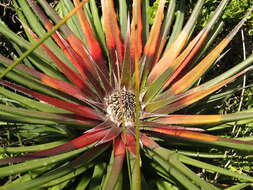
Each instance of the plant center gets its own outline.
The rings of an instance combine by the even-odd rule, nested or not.
[[[119,125],[123,123],[124,124],[127,126],[134,122],[135,120],[135,112],[136,106],[135,99],[135,95],[131,92],[124,90],[118,90],[120,91],[115,91],[110,95],[105,98],[106,109],[107,113],[111,120]]]

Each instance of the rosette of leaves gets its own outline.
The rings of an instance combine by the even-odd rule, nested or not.
[[[98,2],[91,0],[87,2],[62,0],[58,6],[59,14],[44,0],[19,0],[13,1],[18,17],[24,28],[26,35],[20,36],[11,31],[5,24],[1,22],[0,33],[10,41],[20,57],[13,60],[0,56],[1,85],[0,92],[5,99],[0,106],[1,128],[1,138],[7,140],[6,145],[1,148],[0,175],[4,184],[0,189],[16,190],[33,189],[108,189],[218,189],[228,187],[239,189],[252,184],[253,177],[246,173],[242,174],[219,166],[219,160],[226,158],[235,158],[231,155],[224,156],[224,150],[229,148],[238,151],[241,156],[253,151],[253,142],[226,137],[226,132],[234,123],[243,124],[252,122],[253,112],[249,110],[223,115],[217,114],[207,115],[213,111],[208,105],[211,100],[205,98],[232,82],[251,69],[250,65],[253,61],[253,55],[213,79],[202,83],[197,82],[216,61],[251,13],[250,11],[234,28],[229,34],[212,49],[207,49],[219,30],[219,18],[229,0],[222,0],[203,29],[195,34],[193,31],[204,1],[198,0],[187,21],[184,17],[186,12],[184,0],[172,0],[168,3],[164,0],[160,0],[153,24],[149,25],[147,18],[148,1],[133,0],[131,5],[126,1],[102,0]],[[213,180],[216,173],[225,176],[221,181]],[[201,106],[206,108],[206,113],[202,112]],[[13,144],[8,145],[8,138]]]

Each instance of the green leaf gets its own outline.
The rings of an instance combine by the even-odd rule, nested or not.
[[[104,162],[100,163],[99,163],[95,165],[92,177],[90,182],[89,189],[90,190],[99,190],[101,186],[100,187],[102,179],[102,178],[105,172],[106,167],[106,163]]]
[[[90,163],[86,165],[74,170],[66,175],[64,175],[64,176],[51,181],[50,182],[43,185],[42,186],[42,187],[57,186],[55,185],[59,186],[63,183],[65,182],[69,182],[72,179],[77,177],[86,171],[93,166],[93,163]]]
[[[226,190],[240,190],[245,188],[249,186],[252,186],[252,183],[240,183],[238,184],[237,184],[225,189]]]
[[[103,52],[107,52],[107,48],[105,38],[104,31],[103,31],[101,22],[100,17],[98,12],[99,12],[97,7],[96,2],[95,0],[90,0],[88,4],[90,5],[90,6],[91,11],[92,15],[93,20],[92,18],[93,25],[95,29],[95,32],[100,43],[102,48],[105,51]]]
[[[82,190],[86,189],[86,188],[90,182],[91,178],[92,178],[92,174],[90,170],[88,171],[83,174],[82,175],[80,180],[76,188],[76,190]]]
[[[104,145],[91,149],[93,150],[91,151],[87,151],[74,160],[65,165],[47,173],[37,178],[30,181],[28,181],[22,184],[22,186],[19,185],[21,184],[15,184],[8,187],[9,188],[0,187],[0,190],[17,190],[15,189],[24,190],[30,190],[31,188],[38,187],[48,182],[61,177],[70,173],[74,170],[79,168],[82,164],[83,165],[87,164],[101,154],[108,146]],[[84,149],[78,149],[80,150],[75,150],[80,152]],[[76,152],[74,151],[73,151],[69,153],[71,153]]]
[[[172,175],[175,177],[170,171],[171,170],[175,170],[175,173],[177,173],[182,176],[181,177],[186,179],[186,180],[183,184],[186,188],[191,189],[191,188],[196,189],[198,189],[207,188],[211,190],[215,190],[218,189],[214,186],[208,183],[204,180],[202,179],[193,172],[183,164],[179,161],[177,153],[175,153],[164,148],[157,148],[152,150],[147,150],[147,152],[153,159],[157,160],[162,167]],[[194,185],[195,184],[202,188],[199,188]],[[190,182],[189,179],[190,179],[195,183]],[[183,179],[177,178],[178,180],[182,180]]]
[[[16,174],[21,173],[32,170],[49,165],[53,164],[58,163],[61,161],[74,156],[86,150],[88,148],[86,147],[84,148],[72,151],[54,156],[49,157],[45,158],[36,159],[29,161],[24,162],[13,165],[2,167],[0,169],[0,177],[2,177]]]
[[[40,102],[36,101],[32,99],[18,94],[4,88],[5,87],[0,87],[0,94],[15,101],[20,103],[24,106],[28,106],[27,107],[42,111],[54,113],[70,113],[64,110],[47,104]]]
[[[121,34],[124,40],[126,38],[127,26],[128,15],[127,14],[127,5],[126,0],[122,0],[120,1],[119,2],[119,21],[121,29]]]
[[[57,141],[43,144],[37,145],[28,146],[14,147],[0,147],[0,153],[17,153],[30,152],[34,152],[43,150],[58,146],[59,145],[66,143],[67,142],[63,140],[61,141]]]
[[[204,169],[217,172],[218,173],[229,176],[236,178],[245,180],[251,182],[253,182],[253,177],[242,174],[237,173],[229,170],[212,165],[208,163],[197,160],[181,155],[180,154],[179,159],[180,161],[186,164],[190,165]]]
[[[81,3],[79,6],[73,10],[66,16],[56,25],[52,28],[52,30],[47,33],[37,42],[30,48],[20,57],[16,60],[15,60],[13,64],[6,69],[0,76],[0,78],[2,78],[9,72],[20,62],[32,53],[36,49],[46,40],[57,30],[64,24],[66,23],[69,18],[75,14],[75,13],[85,2]]]

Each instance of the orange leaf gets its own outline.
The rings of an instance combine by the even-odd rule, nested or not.
[[[214,141],[219,140],[219,137],[218,137],[211,135],[204,134],[196,132],[194,132],[186,130],[173,130],[162,128],[153,128],[153,131],[169,135],[183,138],[195,140],[204,141]]]
[[[204,58],[201,62],[185,75],[171,86],[171,87],[167,92],[167,94],[172,94],[170,93],[176,94],[180,93],[184,91],[188,88],[204,74],[207,70],[215,61],[224,49],[229,43],[233,38],[243,24],[246,20],[247,19],[243,19],[224,39]]]
[[[136,55],[136,60],[139,60],[140,57],[142,52],[142,22],[141,17],[142,19],[141,10],[141,0],[134,0],[133,3],[133,14],[131,26],[131,37],[130,42],[131,48],[130,48],[132,60],[134,61]]]
[[[79,9],[78,12],[78,17],[80,21],[83,33],[88,44],[90,53],[93,58],[98,65],[102,68],[104,72],[107,71],[107,68],[103,59],[102,50],[100,47],[100,45],[95,36],[91,26],[83,9]],[[80,0],[74,0],[74,3],[76,7],[77,7],[80,2]]]
[[[160,76],[162,72],[169,68],[173,62],[179,54],[186,43],[189,36],[183,31],[182,31],[175,41],[174,41],[165,53],[163,57],[156,63],[151,71],[151,72],[148,79],[148,83],[150,83],[156,79]]]
[[[102,7],[103,19],[104,23],[103,24],[104,30],[106,37],[106,41],[109,52],[110,60],[111,58],[112,63],[115,63],[116,59],[115,50],[117,53],[117,55],[120,61],[120,64],[123,60],[124,54],[124,46],[121,39],[120,32],[117,20],[117,16],[115,12],[114,4],[112,0],[103,0],[101,1]]]
[[[197,87],[178,95],[179,96],[178,100],[175,95],[175,99],[174,102],[172,97],[172,103],[166,106],[159,103],[163,108],[160,109],[156,108],[154,109],[159,109],[154,113],[163,113],[174,112],[183,108],[203,98],[219,89],[225,85],[232,81],[246,72],[252,69],[252,67],[249,67],[243,71],[219,83],[212,86],[206,87],[203,85]]]
[[[163,124],[177,124],[192,125],[209,124],[218,123],[221,121],[222,115],[167,115],[169,116],[159,118],[154,121]]]
[[[154,20],[154,24],[152,26],[149,36],[148,40],[145,46],[144,52],[147,56],[151,57],[155,56],[155,54],[157,51],[157,47],[159,42],[158,41],[162,24],[162,23],[164,16],[164,8],[166,1],[167,0],[161,0],[159,4],[157,12]]]

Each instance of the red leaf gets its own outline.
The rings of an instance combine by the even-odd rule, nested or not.
[[[100,47],[100,45],[95,36],[91,26],[83,9],[79,9],[78,14],[79,19],[81,24],[82,30],[86,40],[89,47],[89,51],[91,55],[95,61],[102,70],[108,74],[108,69],[105,64],[105,62],[103,59],[102,50]],[[75,7],[76,5],[77,7],[80,2],[80,0],[74,0]],[[79,55],[81,55],[84,53],[80,52],[79,51]]]
[[[115,139],[114,144],[114,153],[115,157],[120,156],[124,156],[125,154],[126,149],[125,151],[125,145],[121,138],[122,137],[119,137]]]
[[[136,153],[136,141],[135,136],[131,134],[132,133],[125,131],[127,132],[121,133],[122,142],[123,141],[130,153],[132,153],[135,157]]]
[[[125,146],[123,142],[122,141],[121,137],[117,137],[119,138],[116,138],[113,145],[114,151],[114,158],[111,167],[109,177],[106,181],[106,184],[103,189],[107,190],[111,190],[114,189],[115,186],[119,176],[122,169],[123,164],[125,156]]]
[[[0,80],[0,84],[2,84],[9,87],[17,90],[28,94],[31,95],[37,99],[44,101],[50,104],[60,108],[64,109],[82,116],[88,118],[101,120],[103,117],[102,115],[92,109],[88,107],[83,105],[79,105],[68,102],[52,97],[36,92],[28,89],[11,83],[6,81]]]
[[[146,135],[144,134],[141,135],[141,140],[142,144],[146,146],[151,149],[154,149],[159,147],[159,145],[154,141]]]
[[[102,138],[107,132],[107,130],[106,130],[95,133],[87,133],[79,137],[61,145],[45,150],[28,154],[23,156],[21,156],[14,158],[10,158],[2,159],[0,160],[0,164],[12,163],[23,162],[21,161],[31,160],[37,158],[52,156],[58,154],[76,149],[84,147],[93,143],[94,143]]]
[[[106,42],[108,49],[111,62],[114,64],[114,69],[115,68],[116,56],[115,52],[117,52],[118,60],[119,58],[120,63],[122,63],[124,55],[124,46],[121,39],[119,25],[118,27],[117,16],[115,12],[113,0],[102,0],[101,2],[102,6],[103,20],[104,22],[103,27],[104,25],[104,30],[106,37]]]
[[[95,89],[96,89],[100,96],[102,96],[103,95],[102,91],[103,91],[99,82],[97,81],[99,78],[95,67],[96,63],[93,64],[92,61],[89,57],[88,52],[79,38],[77,38],[71,30],[66,29],[66,25],[65,27],[65,31],[68,41],[66,41],[62,35],[58,32],[55,32],[52,36],[53,38],[63,51],[82,76],[82,80],[87,81],[91,81],[91,83]],[[44,24],[46,29],[49,31],[53,28],[53,25],[47,17],[36,3],[33,0],[29,1],[29,2],[31,6],[39,16],[39,17]],[[49,53],[51,58],[53,53],[47,48],[47,53]],[[54,61],[56,60],[55,55],[53,59]],[[69,73],[64,72],[65,76]]]
[[[105,135],[96,145],[96,146],[102,144],[103,144],[112,140],[116,138],[117,138],[117,137],[121,132],[121,128],[113,126],[111,126],[107,133]]]

